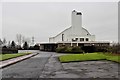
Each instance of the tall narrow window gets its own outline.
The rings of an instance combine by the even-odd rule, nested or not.
[[[64,34],[62,34],[62,41],[64,41]]]

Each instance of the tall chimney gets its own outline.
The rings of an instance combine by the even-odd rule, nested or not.
[[[82,31],[82,13],[80,12],[78,12],[74,10],[72,12],[72,21],[71,19],[72,27],[72,35],[81,35]]]

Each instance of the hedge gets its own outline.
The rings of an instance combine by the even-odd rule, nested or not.
[[[84,52],[81,48],[77,46],[76,47],[72,47],[62,46],[64,47],[60,47],[56,48],[56,52],[61,53],[83,53]]]
[[[13,53],[18,53],[18,49],[14,48],[2,48],[2,54],[6,54]]]

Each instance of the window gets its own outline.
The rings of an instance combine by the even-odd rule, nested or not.
[[[75,38],[77,42],[78,39],[79,38]]]
[[[79,12],[78,14],[77,12],[77,15],[81,15],[83,14]]]
[[[86,37],[86,41],[89,41],[88,37],[87,39]]]
[[[72,41],[77,41],[78,39],[79,38],[76,38],[72,39]]]
[[[64,34],[62,34],[62,41],[64,41]]]
[[[80,41],[84,41],[84,38],[80,38]]]

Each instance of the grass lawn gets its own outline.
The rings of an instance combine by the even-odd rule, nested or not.
[[[14,58],[25,55],[29,54],[31,53],[15,53],[11,54],[0,54],[0,61],[3,60],[7,60],[13,58]]]
[[[120,56],[116,56],[108,55],[107,53],[107,55],[100,53],[89,53],[85,54],[76,54],[64,55],[59,57],[60,62],[68,62],[81,61],[86,61],[99,60],[108,60],[118,62],[120,63]]]
[[[106,56],[106,60],[108,60],[120,63],[120,56]]]

